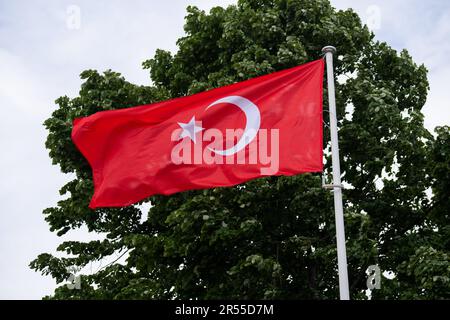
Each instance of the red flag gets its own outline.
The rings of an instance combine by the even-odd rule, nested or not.
[[[186,190],[235,185],[254,178],[271,175],[292,175],[300,173],[322,171],[322,92],[324,63],[321,59],[300,66],[193,95],[131,108],[99,112],[90,116],[73,120],[72,140],[91,165],[94,181],[95,191],[90,203],[90,208],[127,206],[155,194],[167,195]]]

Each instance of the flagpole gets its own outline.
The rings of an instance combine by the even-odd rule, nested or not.
[[[328,94],[329,109],[330,125],[331,141],[332,161],[333,181],[335,216],[336,234],[337,248],[338,264],[339,284],[340,300],[350,300],[349,291],[347,265],[344,222],[342,195],[342,186],[341,181],[337,125],[337,121],[335,95],[334,73],[333,66],[333,56],[336,52],[336,48],[332,46],[325,46],[322,50],[326,58],[327,72]]]

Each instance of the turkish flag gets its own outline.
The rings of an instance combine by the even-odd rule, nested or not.
[[[72,140],[92,167],[95,191],[90,203],[90,208],[127,206],[156,194],[168,195],[185,190],[232,186],[254,178],[271,175],[291,175],[308,172],[319,172],[323,170],[322,121],[322,99],[324,63],[322,59],[303,65],[193,95],[156,103],[124,109],[99,112],[87,117],[75,119],[73,125]]]

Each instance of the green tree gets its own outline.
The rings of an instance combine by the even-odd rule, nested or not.
[[[60,189],[66,197],[43,212],[51,230],[60,235],[85,225],[92,232],[107,233],[104,241],[78,242],[64,241],[57,249],[67,256],[60,259],[49,254],[41,254],[29,266],[64,283],[70,266],[81,267],[117,253],[128,255],[125,264],[112,263],[97,272],[83,277],[81,290],[70,290],[61,284],[51,298],[143,299],[160,298],[225,298],[334,299],[338,296],[334,215],[332,193],[321,188],[321,174],[305,174],[292,177],[272,177],[254,180],[236,187],[184,192],[170,196],[155,196],[148,199],[152,205],[145,220],[137,206],[115,209],[87,209],[93,188],[90,168],[70,139],[72,119],[102,110],[123,108],[199,92],[301,64],[318,58],[322,47],[331,43],[339,49],[336,59],[337,99],[343,180],[347,187],[344,192],[346,229],[351,295],[353,299],[366,299],[366,268],[377,263],[382,270],[392,272],[394,279],[382,278],[381,289],[371,292],[374,299],[433,298],[449,298],[449,253],[450,127],[440,127],[434,136],[424,128],[421,110],[426,100],[428,88],[426,67],[416,65],[406,50],[398,53],[386,44],[374,40],[374,36],[352,10],[337,11],[325,0],[242,0],[228,8],[215,7],[208,13],[189,6],[185,24],[186,35],[178,40],[178,53],[158,50],[153,58],[142,63],[149,70],[154,86],[136,86],[126,81],[118,73],[89,70],[82,73],[83,83],[78,97],[71,99],[65,96],[56,100],[58,107],[45,123],[49,133],[46,145],[54,164],[59,164],[63,173],[73,173],[75,178]],[[329,145],[328,118],[325,111],[324,146]],[[330,158],[327,152],[324,176],[330,179]]]

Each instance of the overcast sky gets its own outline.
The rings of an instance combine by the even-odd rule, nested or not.
[[[42,276],[28,268],[29,262],[42,252],[54,252],[57,245],[64,240],[83,240],[97,238],[83,230],[72,232],[62,239],[50,232],[42,214],[43,209],[55,205],[59,197],[58,189],[71,178],[62,174],[57,166],[53,166],[44,145],[46,132],[42,124],[55,108],[54,100],[61,95],[76,96],[80,86],[79,73],[85,69],[112,70],[120,72],[131,82],[139,84],[150,84],[148,71],[141,69],[141,62],[153,55],[156,48],[176,51],[175,41],[183,34],[183,25],[186,6],[192,4],[206,10],[216,5],[225,5],[236,2],[231,0],[111,1],[58,1],[54,0],[28,1],[12,1],[0,0],[0,212],[0,299],[38,299],[54,290],[55,284],[51,278]],[[340,9],[353,7],[374,31],[378,39],[386,41],[398,50],[405,48],[409,50],[416,62],[425,63],[429,71],[431,90],[428,101],[424,109],[426,127],[431,130],[438,125],[450,125],[449,86],[445,77],[450,75],[450,2],[443,0],[424,1],[420,0],[365,1],[333,0],[333,5]]]

